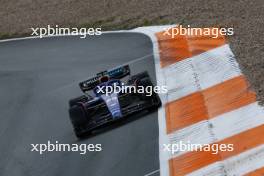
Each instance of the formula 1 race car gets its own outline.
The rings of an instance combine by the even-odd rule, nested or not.
[[[70,100],[69,103],[69,113],[71,121],[73,125],[76,136],[80,138],[90,134],[95,130],[106,125],[120,120],[130,116],[130,115],[141,112],[149,112],[157,109],[161,104],[159,96],[152,89],[151,95],[147,95],[145,91],[136,91],[139,87],[143,88],[154,87],[147,72],[143,72],[132,76],[130,76],[130,69],[128,65],[126,65],[111,70],[98,73],[95,77],[79,83],[80,88],[84,93],[84,95]],[[125,84],[119,79],[129,77]],[[108,89],[113,91],[109,92],[106,92]],[[132,87],[135,91],[130,91]],[[120,91],[114,91],[118,89]]]

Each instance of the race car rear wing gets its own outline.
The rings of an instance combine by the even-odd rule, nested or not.
[[[104,76],[109,76],[110,79],[119,79],[123,78],[128,75],[130,74],[130,70],[129,65],[125,65],[125,66],[118,67],[110,70],[108,70],[101,72],[97,73],[96,76],[93,77],[85,81],[79,83],[79,85],[81,89],[84,93],[87,91],[91,90],[97,86],[100,82],[100,78]]]

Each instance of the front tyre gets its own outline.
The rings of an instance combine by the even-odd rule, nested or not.
[[[85,132],[85,129],[83,128],[88,122],[87,116],[85,110],[84,111],[83,107],[77,105],[73,105],[75,106],[70,107],[69,111],[70,119],[74,129],[75,133],[75,135],[79,138],[85,137],[83,136],[88,133]]]

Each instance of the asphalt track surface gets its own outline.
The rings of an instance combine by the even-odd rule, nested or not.
[[[114,127],[87,139],[79,140],[74,135],[68,115],[68,99],[82,95],[77,83],[100,71],[129,62],[132,70],[132,74],[147,70],[155,82],[154,60],[152,54],[152,43],[148,37],[138,33],[113,33],[84,39],[77,37],[58,37],[12,41],[0,43],[0,169],[0,176],[28,176],[57,175],[70,176],[75,175],[98,176],[141,176],[159,168],[158,148],[158,130],[157,111],[120,126]],[[68,143],[102,144],[103,152],[90,152],[81,156],[78,152],[51,152],[41,155],[36,152],[31,152],[31,144],[46,143],[49,139],[51,142]]]

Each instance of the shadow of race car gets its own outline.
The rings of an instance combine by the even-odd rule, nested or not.
[[[131,116],[133,114],[141,112],[149,113],[150,112],[157,109],[161,106],[161,101],[158,95],[153,90],[153,85],[147,72],[143,72],[130,76],[130,69],[128,65],[126,65],[108,71],[104,71],[99,73],[94,77],[80,83],[79,85],[84,95],[70,100],[69,103],[69,114],[76,136],[79,138],[92,134],[94,130],[109,124]],[[129,77],[126,83],[121,81],[121,78]],[[151,88],[149,94],[144,91],[144,88]],[[105,92],[111,87],[112,92]],[[140,87],[142,91],[138,91]],[[118,88],[119,91],[114,91]]]

